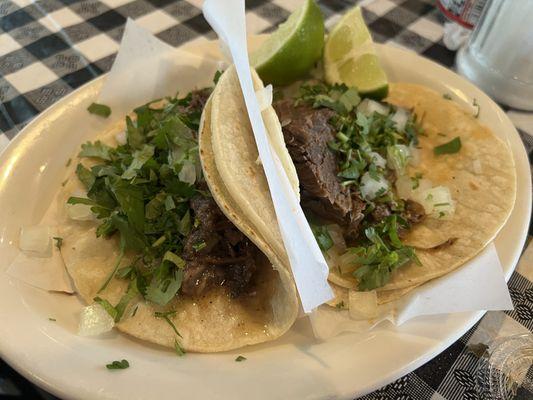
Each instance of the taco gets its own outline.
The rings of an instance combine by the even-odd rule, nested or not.
[[[255,233],[248,218],[234,202],[228,200],[214,164],[213,155],[209,148],[211,121],[210,89],[195,91],[183,98],[171,98],[147,104],[138,108],[122,122],[89,143],[83,145],[59,200],[61,215],[62,257],[79,295],[89,304],[98,303],[113,317],[117,329],[134,337],[181,351],[214,352],[228,350],[275,339],[291,328],[298,311],[298,297],[285,259],[274,251],[266,238]],[[291,179],[297,184],[296,173]],[[202,142],[200,155],[198,141]]]
[[[359,299],[373,299],[376,305],[393,301],[420,285],[454,270],[475,256],[492,240],[508,218],[515,200],[516,182],[514,163],[509,148],[474,116],[440,94],[423,86],[405,83],[390,84],[388,97],[382,102],[361,98],[355,88],[314,80],[299,82],[285,90],[285,98],[273,103],[278,118],[263,118],[274,147],[282,137],[298,175],[302,207],[330,267],[329,279],[338,297],[329,304],[357,307]],[[235,72],[229,68],[220,79],[212,101],[212,136],[214,159],[220,171],[224,185],[259,233],[272,239],[273,248],[281,258],[284,251],[272,223],[273,214],[266,219],[257,211],[272,207],[255,147],[254,140]],[[372,292],[372,296],[351,296],[352,292]]]

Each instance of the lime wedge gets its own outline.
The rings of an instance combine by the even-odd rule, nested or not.
[[[331,84],[342,83],[352,87],[356,87],[361,94],[379,99],[385,97],[388,91],[388,82],[375,51],[372,39],[363,19],[360,7],[355,7],[342,17],[327,38],[324,50],[324,67],[326,81]]]
[[[251,63],[256,69],[262,80],[266,83],[271,83],[275,85],[284,85],[292,82],[304,76],[313,66],[316,61],[320,58],[324,44],[324,25],[322,13],[314,0],[306,0],[304,4],[290,15],[288,19],[277,28],[266,40],[257,51],[251,55]]]

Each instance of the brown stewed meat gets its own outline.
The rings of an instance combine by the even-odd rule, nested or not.
[[[186,262],[181,291],[185,294],[195,296],[200,295],[213,286],[222,285],[228,288],[231,296],[235,297],[242,293],[249,283],[256,268],[256,257],[259,251],[251,241],[243,234],[225,217],[212,197],[206,197],[199,195],[191,199],[191,206],[195,223],[185,242],[182,256]]]
[[[300,184],[302,206],[327,222],[334,223],[344,226],[349,234],[356,234],[359,223],[363,217],[362,211],[365,206],[364,202],[348,187],[343,186],[337,176],[339,171],[336,155],[328,148],[328,142],[334,139],[334,129],[328,122],[336,113],[332,110],[325,108],[316,108],[306,105],[296,105],[290,100],[284,100],[273,104],[281,122],[286,145],[296,168]]]

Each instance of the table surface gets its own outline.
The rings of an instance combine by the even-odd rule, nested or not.
[[[165,41],[176,47],[200,37],[216,38],[201,14],[201,0],[0,0],[0,151],[34,117],[65,95],[110,69],[119,45],[126,19],[130,17]],[[362,399],[449,399],[476,399],[475,376],[477,357],[471,350],[472,345],[489,342],[499,337],[533,331],[533,242],[529,241],[516,270],[508,283],[515,309],[511,311],[490,312],[459,340],[434,359],[411,373]],[[364,17],[376,42],[390,43],[410,49],[453,69],[455,54],[444,46],[442,40],[444,19],[432,0],[376,0],[363,2]],[[249,33],[262,33],[272,31],[302,0],[246,0]],[[0,360],[0,398],[21,398],[54,399],[54,397],[31,384]],[[533,163],[533,113],[524,113],[503,107],[519,130],[530,159]],[[344,0],[324,0],[319,3],[329,27],[356,2]],[[533,394],[520,388],[516,398],[531,399]]]

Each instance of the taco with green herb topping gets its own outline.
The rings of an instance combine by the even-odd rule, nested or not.
[[[263,117],[274,147],[283,139],[298,176],[302,207],[330,266],[329,279],[340,296],[329,305],[345,304],[355,309],[365,302],[379,304],[393,301],[419,285],[452,271],[479,253],[495,236],[507,219],[513,207],[516,189],[514,163],[508,146],[469,113],[429,88],[414,84],[392,83],[387,98],[381,102],[361,98],[355,88],[314,80],[295,84],[298,88],[296,96],[276,101],[274,107],[278,118]],[[258,232],[272,239],[274,250],[283,255],[282,244],[271,225],[273,213],[265,220],[256,210],[272,209],[262,168],[256,161],[257,157],[253,136],[235,72],[229,68],[221,77],[213,96],[211,130],[214,158],[230,197],[239,204]],[[246,196],[250,193],[267,193],[263,196]]]
[[[126,120],[93,141],[82,145],[77,164],[60,197],[59,206],[62,211],[62,256],[79,294],[88,303],[98,303],[114,321],[119,330],[135,337],[175,349],[180,356],[185,351],[212,352],[227,350],[275,339],[288,330],[296,318],[298,307],[298,298],[285,258],[277,254],[263,236],[257,234],[237,205],[227,200],[222,186],[214,183],[219,179],[213,165],[213,156],[203,149],[199,151],[198,141],[208,142],[211,123],[210,88],[193,92],[184,98],[171,98],[138,107]]]

